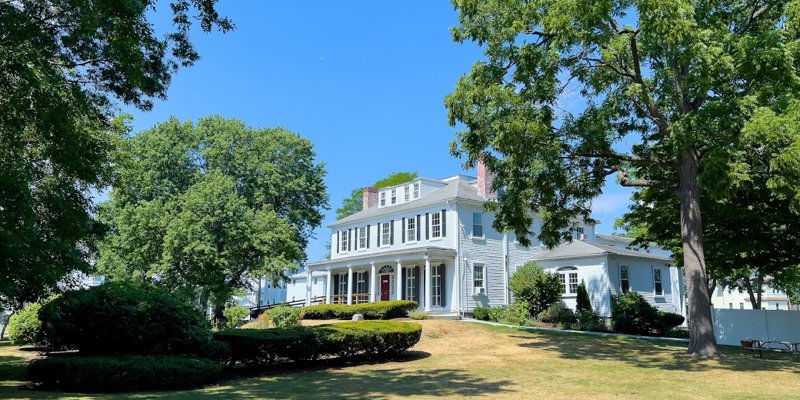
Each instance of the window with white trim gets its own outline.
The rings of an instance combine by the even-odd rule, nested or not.
[[[409,185],[405,187],[404,188],[404,201],[407,202],[410,200],[411,190],[412,192],[412,187],[413,186]]]
[[[486,294],[485,279],[485,266],[482,264],[473,264],[473,282],[474,294]]]
[[[578,281],[578,277],[577,268],[573,267],[564,267],[557,270],[557,271],[561,285],[561,293],[567,295],[573,295],[577,294]]]
[[[341,243],[341,247],[340,251],[345,253],[348,249],[348,243],[349,237],[347,229],[342,231],[340,231]]]
[[[420,182],[416,182],[414,183],[413,192],[413,197],[416,199],[420,197],[420,188],[421,186]]]
[[[368,227],[364,227],[359,229],[359,249],[363,249],[366,248],[367,242],[367,231]]]
[[[621,290],[623,294],[628,293],[629,289],[630,289],[629,276],[629,271],[627,266],[620,266],[620,278]]]
[[[441,211],[436,213],[431,214],[431,238],[437,238],[441,237]]]
[[[383,191],[380,194],[380,206],[385,206],[386,204],[386,193],[387,192]]]
[[[581,240],[585,239],[585,234],[584,227],[576,227],[575,230],[574,239]]]
[[[405,300],[417,300],[417,287],[416,278],[414,272],[417,267],[406,269],[406,295]]]
[[[410,242],[412,242],[417,240],[416,235],[416,219],[412,217],[412,218],[407,219],[406,224],[406,240]]]
[[[656,268],[653,272],[654,272],[654,281],[655,295],[659,296],[663,295],[663,291],[662,278],[661,270],[660,268]]]
[[[397,200],[397,196],[396,189],[391,189],[391,204],[396,204]]]
[[[347,273],[342,273],[340,274],[339,275],[339,288],[338,292],[341,296],[342,295],[347,293],[347,283],[348,285],[347,278],[348,278]]]
[[[356,293],[363,294],[363,293],[367,293],[366,280],[366,273],[362,271],[363,272],[357,272],[356,275],[356,283],[355,287],[356,289]]]
[[[444,267],[443,263],[440,267],[432,266],[431,285],[432,290],[431,293],[431,300],[432,306],[442,306],[442,280],[441,271]]]
[[[473,219],[472,236],[475,237],[484,237],[483,229],[482,218],[482,213],[478,212],[473,212],[472,217],[473,215]]]
[[[391,224],[387,223],[385,223],[381,225],[382,232],[381,233],[381,241],[382,245],[390,245],[391,239]]]
[[[739,309],[744,309],[744,304],[745,303],[741,302],[739,304]]]

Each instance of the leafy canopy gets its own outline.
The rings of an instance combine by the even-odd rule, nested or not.
[[[217,28],[224,32],[233,28],[231,22],[217,13],[214,0],[175,0],[159,5],[172,11],[172,28],[162,37],[156,37],[150,18],[158,12],[155,0],[132,1],[60,0],[26,0],[22,1],[0,1],[0,305],[15,308],[44,296],[69,272],[91,270],[88,261],[93,242],[103,231],[93,218],[91,192],[112,183],[115,156],[124,127],[112,117],[118,104],[132,105],[144,110],[151,109],[153,98],[165,98],[171,78],[179,66],[191,66],[199,57],[188,36],[195,21],[205,33]]]
[[[356,188],[351,191],[350,197],[343,199],[341,207],[336,210],[338,220],[363,210],[363,188]],[[397,172],[389,175],[389,176],[374,183],[372,187],[379,189],[386,187],[398,185],[411,181],[418,178],[418,172]]]
[[[324,164],[314,162],[315,155],[310,141],[282,128],[254,129],[237,120],[207,116],[195,124],[171,119],[132,138],[128,144],[126,161],[120,167],[118,183],[110,193],[110,200],[102,205],[100,216],[112,229],[100,246],[99,269],[113,279],[130,279],[151,281],[193,297],[200,291],[216,306],[223,306],[235,291],[245,287],[250,278],[264,276],[277,280],[305,259],[304,249],[315,227],[320,226],[323,209],[327,207]]]

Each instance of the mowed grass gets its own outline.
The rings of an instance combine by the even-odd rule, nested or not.
[[[710,399],[800,399],[800,362],[791,362],[786,354],[767,354],[764,359],[752,358],[750,354],[735,348],[724,348],[722,357],[715,360],[694,360],[685,353],[685,344],[664,341],[592,336],[552,332],[530,332],[455,321],[424,320],[422,340],[406,356],[383,363],[358,363],[308,368],[275,369],[253,377],[229,379],[216,386],[193,391],[100,395],[84,395],[36,391],[25,388],[24,375],[25,361],[36,354],[16,349],[8,344],[0,346],[0,399],[85,398],[225,399],[232,398],[323,399],[474,397],[519,399],[524,398],[563,398],[624,399],[631,398]]]

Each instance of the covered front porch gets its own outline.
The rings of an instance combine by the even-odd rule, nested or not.
[[[370,302],[396,300],[408,300],[417,301],[423,310],[445,311],[450,310],[453,291],[455,256],[454,250],[436,248],[424,248],[399,252],[387,252],[375,254],[367,254],[309,264],[308,274],[319,271],[326,272],[325,299],[326,304],[356,304]]]

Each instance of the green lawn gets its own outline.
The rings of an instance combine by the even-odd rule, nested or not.
[[[226,380],[217,386],[194,391],[82,396],[29,390],[24,387],[24,364],[34,353],[21,351],[7,344],[0,346],[0,399],[51,398],[144,398],[177,399],[277,398],[296,399],[435,397],[548,398],[584,398],[617,399],[621,398],[726,399],[800,398],[800,362],[791,362],[785,354],[767,354],[765,359],[754,358],[736,348],[724,348],[721,359],[696,361],[686,355],[684,343],[544,332],[533,333],[454,321],[419,321],[424,325],[422,341],[407,356],[389,362],[267,372],[259,376]]]

